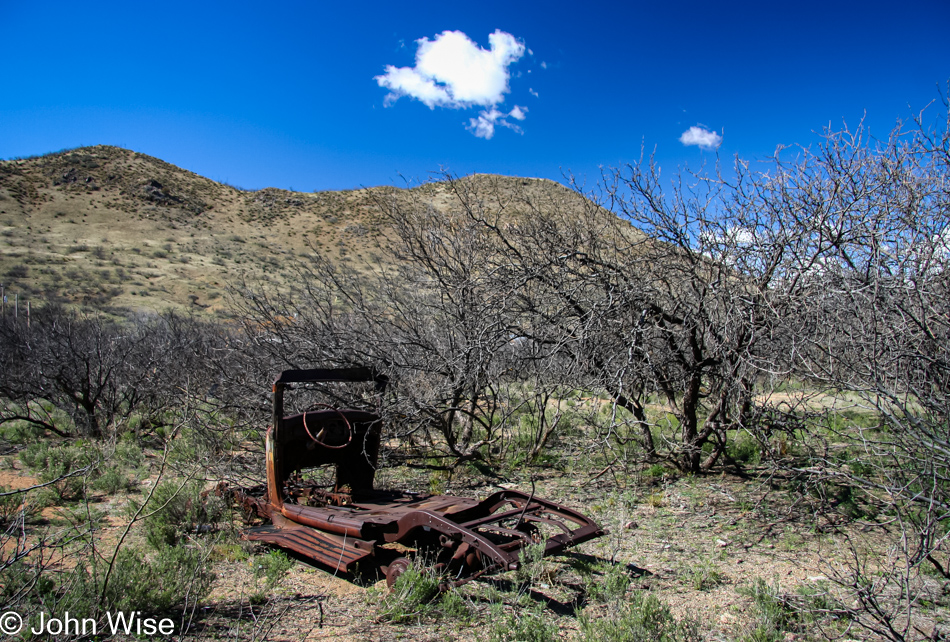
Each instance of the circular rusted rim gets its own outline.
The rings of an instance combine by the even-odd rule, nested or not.
[[[387,586],[391,592],[398,577],[402,575],[407,570],[411,564],[411,562],[408,558],[400,557],[390,563],[386,572],[386,578]]]

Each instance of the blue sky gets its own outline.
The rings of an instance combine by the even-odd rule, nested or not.
[[[0,41],[4,46],[4,70],[0,98],[0,157],[28,156],[81,145],[113,144],[144,152],[216,180],[252,189],[270,186],[307,191],[419,181],[443,167],[457,173],[488,172],[560,179],[564,171],[594,181],[599,167],[637,160],[642,146],[654,151],[665,174],[738,154],[752,160],[767,158],[777,145],[814,144],[821,128],[866,120],[873,134],[885,137],[898,118],[907,118],[934,100],[950,78],[950,2],[942,0],[764,3],[637,2],[619,3],[397,3],[239,2],[91,3],[0,0]],[[494,125],[493,135],[471,123],[481,115]]]

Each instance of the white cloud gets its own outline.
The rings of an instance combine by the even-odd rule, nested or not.
[[[467,127],[475,136],[487,139],[491,139],[494,135],[496,125],[503,126],[512,130],[519,134],[523,133],[522,128],[506,119],[510,117],[519,120],[525,120],[527,108],[516,106],[507,114],[493,107],[489,110],[482,110],[479,114],[477,118],[470,119]]]
[[[433,108],[438,105],[454,108],[466,108],[474,106],[490,107],[500,104],[508,92],[509,66],[525,54],[525,45],[510,34],[497,30],[489,36],[490,50],[482,49],[461,31],[445,31],[431,40],[424,38],[417,40],[416,64],[413,68],[387,66],[383,75],[374,78],[379,85],[390,90],[386,100],[388,104],[403,96],[414,98]]]
[[[530,94],[537,98],[539,96],[538,92],[537,92],[531,88],[529,88],[529,94]]]
[[[387,67],[386,86],[393,91],[385,97],[385,104],[389,105],[403,95],[409,95],[419,100],[431,108],[441,104],[452,104],[452,98],[446,89],[437,85],[434,81],[417,73],[414,69]]]
[[[374,78],[380,86],[389,90],[384,102],[387,106],[404,96],[418,100],[432,109],[437,106],[455,109],[483,108],[476,118],[471,118],[467,126],[476,136],[488,139],[493,137],[496,125],[507,127],[520,133],[521,129],[507,118],[524,121],[528,108],[516,105],[508,114],[498,109],[509,92],[510,65],[523,57],[526,51],[525,45],[509,33],[496,30],[488,37],[490,48],[486,50],[480,47],[460,31],[444,31],[433,39],[423,38],[416,41],[418,45],[414,67],[386,66],[384,74]]]
[[[722,136],[715,131],[711,131],[701,126],[692,126],[680,136],[679,141],[686,146],[696,145],[703,149],[711,150],[717,148],[722,142]]]
[[[498,110],[494,108],[490,110],[484,110],[480,112],[478,117],[470,119],[467,128],[474,133],[475,137],[490,139],[494,136],[496,120],[503,115]]]

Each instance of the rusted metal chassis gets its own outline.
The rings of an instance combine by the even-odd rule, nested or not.
[[[349,509],[336,507],[319,508],[284,504],[280,513],[271,511],[272,525],[245,532],[246,539],[273,543],[314,559],[338,570],[351,571],[357,563],[374,554],[381,545],[397,542],[408,544],[419,539],[437,540],[463,581],[483,572],[510,570],[518,568],[520,550],[533,542],[532,526],[541,523],[562,531],[544,541],[544,555],[556,554],[566,548],[600,536],[603,532],[596,523],[579,513],[556,503],[534,498],[518,491],[506,490],[491,495],[481,502],[447,497],[429,497],[422,503],[471,503],[471,506],[449,516],[430,510],[410,510],[399,515],[409,507],[380,505],[374,510],[348,516]],[[515,528],[501,527],[502,521],[516,521]]]
[[[603,534],[597,523],[569,508],[510,489],[493,494],[483,501],[460,497],[417,495],[374,490],[373,484],[378,456],[381,422],[378,414],[350,409],[328,409],[284,417],[283,390],[291,384],[320,381],[375,381],[377,391],[382,391],[388,380],[363,368],[326,370],[285,370],[274,383],[274,421],[266,436],[267,478],[266,496],[237,491],[234,498],[272,524],[244,532],[244,538],[282,546],[338,570],[352,572],[356,564],[372,556],[374,565],[385,567],[398,555],[399,546],[425,550],[425,555],[435,554],[435,564],[456,577],[456,585],[485,572],[517,568],[520,549],[540,541],[542,526],[556,533],[543,542],[546,556]],[[335,500],[311,506],[308,497],[294,495],[291,477],[296,471],[329,464],[336,466],[336,485],[330,497],[347,497],[341,506]]]

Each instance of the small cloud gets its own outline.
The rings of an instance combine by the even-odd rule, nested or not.
[[[509,67],[528,51],[523,43],[507,32],[496,30],[488,36],[489,50],[481,48],[461,31],[445,31],[431,39],[423,38],[418,40],[414,67],[385,66],[385,73],[374,78],[378,85],[389,90],[384,100],[384,105],[389,106],[404,96],[420,101],[433,110],[436,106],[454,109],[482,108],[476,117],[469,119],[467,127],[476,136],[490,140],[494,135],[496,126],[504,126],[521,134],[521,128],[509,120],[523,121],[528,111],[526,107],[516,106],[507,114],[499,108],[509,91],[509,81],[512,76]]]
[[[494,108],[490,110],[484,110],[475,118],[470,119],[467,128],[477,137],[487,139],[491,139],[494,135],[496,122],[502,113]]]
[[[543,69],[547,69],[548,66],[546,62],[544,61],[543,60],[540,64],[540,65],[542,68]]]
[[[538,92],[537,92],[531,88],[529,88],[529,94],[537,98],[539,96]]]
[[[521,127],[507,120],[507,118],[514,118],[520,121],[525,119],[527,108],[516,106],[507,114],[493,107],[489,110],[482,110],[479,114],[477,118],[470,119],[467,128],[477,137],[491,139],[494,135],[496,125],[505,127],[520,134],[524,133]]]
[[[686,146],[694,145],[706,150],[711,150],[719,147],[722,142],[722,136],[715,131],[711,131],[701,126],[692,126],[680,136],[679,141]]]
[[[384,74],[374,78],[380,86],[390,90],[385,102],[390,105],[404,95],[419,100],[431,108],[438,106],[461,108],[476,106],[490,107],[500,104],[509,90],[509,66],[524,55],[525,45],[510,34],[497,30],[489,36],[490,50],[482,49],[461,31],[445,31],[431,40],[425,38],[419,39],[415,67],[386,66]]]

